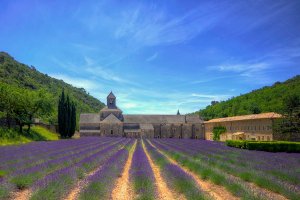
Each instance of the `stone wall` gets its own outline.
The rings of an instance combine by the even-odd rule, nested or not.
[[[226,133],[222,134],[220,138],[221,141],[230,140],[236,138],[233,138],[233,134],[239,132],[243,132],[244,134],[244,138],[247,140],[257,140],[262,141],[273,140],[273,131],[272,129],[273,123],[272,119],[255,119],[251,120],[234,121],[222,122],[212,122],[210,123],[206,122],[205,125],[205,139],[209,140],[213,140],[213,135],[212,131],[214,127],[221,126],[227,127],[226,128]]]
[[[124,136],[123,129],[123,124],[121,123],[100,123],[100,131],[101,135],[105,136],[116,137],[120,137]]]

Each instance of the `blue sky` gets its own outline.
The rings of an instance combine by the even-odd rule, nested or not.
[[[117,97],[118,106],[126,113],[160,113],[175,114],[179,108],[182,113],[189,113],[205,107],[213,100],[224,100],[279,81],[283,81],[300,73],[300,0],[230,1],[181,1],[116,1],[112,0],[100,1],[22,0],[0,0],[0,50],[8,52],[17,60],[29,65],[33,65],[40,71],[78,87],[83,87],[92,95],[104,102],[108,93],[112,90]]]

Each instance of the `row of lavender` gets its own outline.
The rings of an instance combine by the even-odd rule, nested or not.
[[[251,151],[232,148],[225,146],[221,143],[216,142],[191,140],[182,140],[166,139],[164,140],[152,140],[153,144],[181,163],[187,166],[194,172],[199,174],[202,178],[212,180],[214,183],[222,185],[234,194],[234,195],[245,198],[256,198],[267,199],[269,198],[268,193],[253,191],[246,182],[253,182],[258,186],[281,194],[290,199],[300,199],[300,170],[300,154],[274,153]]]
[[[130,174],[130,181],[133,185],[133,188],[137,197],[137,199],[145,199],[149,200],[153,199],[157,199],[157,192],[154,185],[155,181],[155,180],[152,169],[148,160],[145,152],[143,148],[142,141],[138,140],[136,148],[134,153],[133,154],[132,162],[131,167],[129,172]]]
[[[162,175],[166,183],[168,188],[177,193],[173,195],[177,197],[174,198],[180,198],[181,194],[182,195],[187,199],[200,199],[198,200],[205,199],[211,199],[211,197],[199,187],[193,177],[187,173],[180,167],[177,165],[172,163],[161,153],[147,141],[145,143],[146,148],[154,162],[160,169]]]
[[[63,179],[69,181],[61,181],[63,182],[67,182],[71,185],[76,182],[75,178],[80,178],[86,173],[96,167],[103,162],[113,153],[124,146],[129,141],[125,139],[99,138],[86,138],[78,140],[68,140],[56,142],[44,143],[46,152],[43,149],[41,143],[34,143],[41,149],[42,153],[37,150],[35,145],[26,145],[18,147],[6,148],[4,149],[5,155],[0,158],[4,160],[1,163],[1,169],[4,173],[1,179],[0,194],[0,198],[6,198],[14,191],[21,189],[31,188],[34,194],[33,197],[41,195],[38,194],[46,194],[49,189],[57,187],[58,180]],[[17,154],[20,156],[13,156],[12,160],[8,160],[6,156],[10,154],[13,155]],[[58,196],[63,194],[62,190],[55,190]]]

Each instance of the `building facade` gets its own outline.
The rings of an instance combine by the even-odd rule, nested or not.
[[[176,115],[123,115],[122,110],[119,109],[116,104],[116,96],[111,92],[107,97],[107,106],[100,111],[100,113],[92,114],[80,114],[80,136],[104,136],[129,137],[160,138],[181,138],[204,139],[204,127],[203,120],[197,115],[180,115],[179,110]]]
[[[220,141],[231,140],[246,140],[269,141],[273,141],[273,128],[274,120],[281,117],[281,115],[273,112],[269,112],[271,113],[267,113],[248,115],[231,117],[214,119],[204,122],[205,126],[205,138],[208,140],[213,140],[213,128],[216,127],[221,126],[226,128],[226,132],[220,135]]]

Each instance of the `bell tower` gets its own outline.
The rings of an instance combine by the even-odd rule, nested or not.
[[[114,94],[113,95],[112,90],[109,95],[107,97],[107,105],[108,109],[116,109],[117,108],[116,105],[116,98]]]

